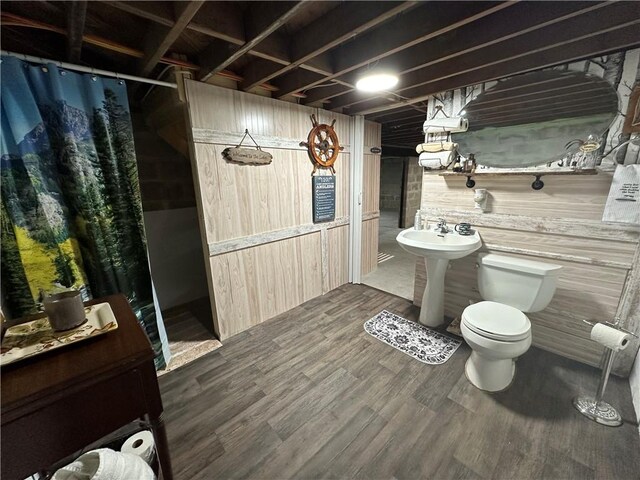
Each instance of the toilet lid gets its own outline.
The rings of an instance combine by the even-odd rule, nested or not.
[[[513,307],[500,303],[488,301],[483,301],[472,305],[465,308],[462,315],[462,320],[469,329],[485,337],[508,341],[514,341],[526,338],[530,333],[530,321],[524,313]]]

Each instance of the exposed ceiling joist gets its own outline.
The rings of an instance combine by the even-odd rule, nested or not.
[[[290,40],[292,54],[290,65],[281,66],[255,61],[249,64],[243,71],[244,81],[242,86],[243,90],[249,90],[262,83],[266,82],[291,70],[307,61],[320,55],[348,40],[374,27],[400,13],[414,6],[416,2],[376,2],[366,9],[362,9],[358,2],[346,2],[335,8],[303,29]]]
[[[385,28],[372,30],[336,49],[333,55],[335,66],[333,74],[324,77],[316,75],[314,80],[310,79],[302,82],[294,75],[285,75],[275,83],[279,89],[280,97],[321,84],[401,51],[472,22],[503,9],[512,6],[515,2],[455,2],[438,8],[437,3],[426,2],[425,4],[408,12],[385,24]]]
[[[497,61],[486,62],[472,69],[460,67],[461,73],[455,73],[442,76],[439,69],[434,76],[439,78],[408,90],[405,95],[410,99],[389,103],[376,100],[359,104],[357,108],[349,111],[353,114],[368,115],[392,110],[428,100],[432,95],[440,92],[477,84],[535,70],[629,48],[640,45],[640,38],[639,29],[640,19],[635,18],[631,21],[621,25],[600,31],[595,35],[588,33],[562,45],[542,50],[536,49],[534,53],[521,55],[516,58],[508,58]],[[472,58],[469,63],[475,62]]]
[[[174,2],[175,19],[173,25],[169,28],[159,25],[149,31],[145,37],[143,44],[143,48],[145,55],[140,64],[139,73],[142,77],[149,75],[158,62],[164,55],[182,33],[204,2],[203,0],[196,1]]]
[[[470,52],[448,61],[438,63],[422,69],[411,72],[403,77],[406,86],[395,91],[399,94],[406,97],[412,97],[418,86],[444,78],[478,69],[490,65],[495,65],[513,61],[525,56],[575,42],[576,38],[586,39],[590,36],[605,32],[622,24],[635,16],[636,6],[629,3],[612,4],[608,10],[608,14],[604,18],[600,10],[591,11],[581,16],[522,35],[477,51]],[[370,102],[364,98],[352,103],[352,106]],[[334,108],[342,108],[344,101],[338,101]]]
[[[242,56],[248,53],[283,25],[304,7],[304,2],[299,1],[295,2],[274,2],[269,5],[269,9],[253,7],[251,17],[246,26],[247,35],[251,39],[238,48],[229,55],[215,42],[201,54],[201,66],[200,79],[204,81],[224,69]]]
[[[243,89],[267,88],[281,99],[295,93],[307,105],[326,103],[332,110],[364,114],[383,125],[384,144],[407,145],[409,150],[424,137],[421,130],[432,95],[474,84],[483,91],[501,78],[640,46],[640,2],[593,0],[540,2],[532,1],[434,1],[430,2],[382,1],[323,3],[317,0],[278,2],[237,2],[210,0],[203,2],[156,1],[121,1],[86,2],[86,27],[82,34],[82,15],[77,11],[84,3],[43,0],[37,10],[20,1],[4,0],[1,37],[6,46],[57,59],[78,58],[83,45],[81,61],[118,65],[127,73],[140,74],[136,66],[153,72],[159,49],[162,63],[185,66],[197,72],[204,69],[204,78],[215,73],[233,79]],[[527,90],[515,77],[509,85],[513,92],[485,95],[478,110],[483,119],[496,120],[497,106],[515,107],[510,115],[539,115],[543,97],[555,102],[553,114],[576,102],[556,99],[559,85],[549,85],[544,95]],[[363,70],[373,67],[397,71],[401,78],[396,90],[365,97],[353,89]],[[579,99],[588,94],[594,106],[599,92],[576,85],[564,85]],[[93,45],[104,50],[97,54]],[[187,11],[199,2],[200,7]]]
[[[559,23],[585,13],[595,11],[607,6],[610,2],[587,2],[523,2],[486,18],[481,22],[472,23],[446,35],[441,36],[415,46],[403,52],[401,56],[380,61],[381,68],[392,68],[400,74],[400,84],[406,87],[412,85],[411,72],[454,59],[458,57],[541,29],[547,26]],[[314,92],[306,101],[310,102],[335,98],[331,103],[332,108],[349,106],[367,98],[360,92],[343,90],[339,92],[337,88],[333,92],[325,91]],[[341,79],[353,83],[359,73],[353,72]]]
[[[415,150],[412,148],[407,146],[401,145],[388,144],[382,143],[382,154],[386,157],[415,157],[416,155]]]
[[[223,1],[211,1],[207,0],[193,20],[187,25],[186,30],[196,32],[234,45],[241,46],[247,43],[242,13],[238,5],[233,2]],[[286,38],[271,35],[246,53],[264,60],[282,65],[290,65],[289,45]],[[108,4],[123,11],[168,27],[173,26],[175,22],[163,11],[158,9],[154,2],[133,2],[109,1]],[[327,59],[316,57],[300,65],[301,68],[316,72],[323,75],[327,75],[331,73]]]
[[[426,109],[419,111],[407,108],[393,112],[386,113],[384,112],[377,115],[372,115],[369,119],[376,122],[381,123],[391,123],[404,120],[411,118],[422,117],[426,116]]]
[[[67,13],[67,58],[69,62],[76,63],[80,61],[86,15],[87,5],[86,0],[81,1],[77,1],[66,3]]]

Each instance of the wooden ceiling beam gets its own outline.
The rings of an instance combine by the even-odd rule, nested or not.
[[[87,4],[87,0],[69,2],[66,4],[67,14],[67,58],[69,62],[76,63],[80,62],[86,16]]]
[[[187,25],[186,30],[196,32],[237,46],[241,46],[247,43],[242,15],[242,11],[236,3],[225,1],[213,1],[207,0],[192,21]],[[175,23],[168,13],[161,8],[162,2],[132,2],[108,1],[110,6],[167,27],[172,27]],[[267,38],[246,53],[264,60],[282,65],[290,64],[289,44],[285,38],[275,34]],[[324,75],[329,75],[332,71],[328,66],[328,60],[317,57],[300,65],[300,67]]]
[[[422,111],[416,111],[412,109],[405,109],[390,113],[382,113],[378,115],[373,115],[371,119],[379,123],[383,124],[391,123],[419,116],[426,117],[427,114],[426,109]]]
[[[242,86],[243,90],[249,90],[258,85],[277,77],[322,54],[350,39],[415,6],[417,2],[406,2],[401,3],[384,1],[369,3],[364,10],[359,2],[346,2],[326,13],[323,17],[316,20],[304,28],[289,41],[292,53],[290,64],[282,67],[264,62],[253,62],[247,66],[243,72],[245,80]]]
[[[369,115],[406,107],[411,104],[427,101],[432,95],[445,91],[499,79],[518,74],[541,69],[630,48],[640,45],[640,36],[638,26],[640,21],[637,17],[622,25],[594,32],[588,32],[583,35],[575,36],[573,40],[550,48],[531,50],[515,57],[508,55],[499,60],[493,60],[500,57],[500,52],[489,52],[484,50],[471,56],[478,58],[468,58],[457,63],[458,67],[451,65],[432,70],[431,76],[434,80],[425,82],[404,92],[409,99],[390,103],[383,101],[371,101],[358,104],[356,109],[350,109],[350,114]]]
[[[301,83],[292,72],[274,82],[280,91],[280,97],[321,84],[418,44],[433,38],[511,6],[515,2],[479,2],[465,1],[463,2],[452,2],[447,5],[429,2],[400,15],[395,19],[384,24],[384,28],[373,29],[351,42],[347,42],[332,52],[335,65],[335,71],[329,76],[316,76],[315,80]]]
[[[412,141],[416,140],[420,141],[424,141],[424,134],[420,131],[412,132],[407,131],[403,132],[399,132],[398,134],[391,134],[387,132],[382,133],[383,138],[387,140],[394,140],[396,141],[401,140]]]
[[[385,144],[383,141],[382,146],[382,157],[417,157],[417,155],[412,147],[403,145]]]
[[[488,17],[482,21],[469,24],[455,31],[415,46],[396,56],[381,61],[378,66],[399,72],[400,84],[406,86],[411,85],[411,72],[453,59],[462,55],[485,48],[578,16],[590,12],[596,11],[610,4],[610,2],[522,2]],[[361,92],[353,91],[349,92],[341,91],[340,98],[331,102],[335,107],[351,105],[367,99]],[[335,92],[317,92],[306,101],[329,100],[328,94],[338,96]],[[352,72],[341,79],[353,83],[360,73]]]
[[[255,6],[251,8],[246,27],[247,37],[251,38],[238,48],[231,47],[232,53],[220,49],[217,41],[207,48],[199,55],[201,62],[200,80],[205,81],[213,75],[223,70],[235,61],[252,50],[295,15],[305,6],[303,1],[295,2],[272,2]],[[261,84],[266,82],[258,82]]]
[[[185,29],[193,17],[204,3],[204,0],[188,1],[183,2],[177,1],[173,3],[174,9],[174,22],[172,26],[168,28],[158,24],[147,33],[143,42],[143,48],[145,55],[141,60],[139,70],[139,75],[144,76],[148,76],[159,61],[165,54]]]

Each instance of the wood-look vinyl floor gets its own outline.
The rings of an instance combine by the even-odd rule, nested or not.
[[[571,405],[573,395],[595,391],[600,371],[532,347],[519,361],[515,384],[504,393],[488,394],[471,387],[462,371],[470,350],[464,343],[447,363],[435,367],[421,363],[364,333],[363,323],[384,308],[415,321],[419,311],[407,300],[361,285],[346,285],[230,339],[220,349],[160,378],[174,469],[177,479],[312,479],[372,478],[400,479],[640,479],[640,439],[627,381],[612,377],[605,397],[619,409],[627,422],[620,428],[609,428],[595,424],[578,414]]]

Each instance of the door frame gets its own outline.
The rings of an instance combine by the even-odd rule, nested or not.
[[[356,284],[361,283],[362,237],[362,209],[363,187],[364,145],[364,116],[351,116],[350,141],[350,173],[349,220],[349,282]]]

